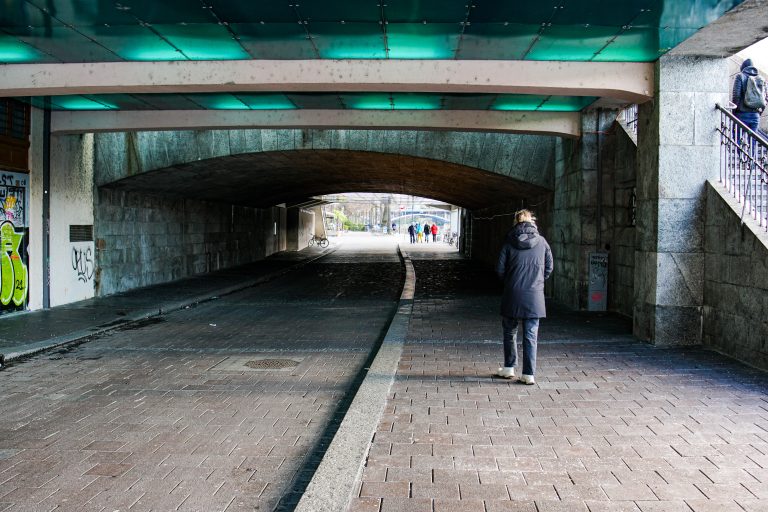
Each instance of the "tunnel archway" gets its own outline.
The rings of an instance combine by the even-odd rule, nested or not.
[[[550,189],[554,189],[555,144],[556,138],[551,136],[445,131],[294,129],[250,129],[246,130],[216,130],[119,133],[100,133],[93,136],[95,160],[94,179],[99,187],[122,179],[160,170],[182,169],[188,164],[211,161],[215,168],[225,169],[227,164],[237,166],[238,157],[245,158],[252,167],[260,160],[263,167],[285,167],[288,163],[284,158],[296,158],[286,154],[295,151],[315,151],[332,159],[331,150],[407,156],[455,164],[484,171]],[[189,178],[196,179],[207,173],[189,173]],[[263,157],[247,156],[261,153],[268,154]],[[197,170],[196,165],[191,165],[190,170]],[[310,165],[309,159],[300,164]]]
[[[547,192],[546,188],[506,176],[456,163],[412,156],[376,152],[332,149],[316,150],[310,149],[239,154],[179,164],[127,177],[102,186],[108,189],[167,195],[242,206],[265,208],[285,203],[296,202],[309,197],[344,192],[381,192],[407,194],[429,197],[469,209],[483,208],[516,199],[540,195]]]

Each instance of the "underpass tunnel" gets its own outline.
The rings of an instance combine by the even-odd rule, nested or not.
[[[437,159],[373,151],[330,149],[303,149],[284,151],[252,152],[191,161],[143,172],[137,172],[113,181],[102,182],[95,190],[94,209],[95,264],[98,270],[94,294],[101,296],[250,262],[280,251],[304,250],[312,235],[324,229],[320,198],[332,194],[363,192],[399,194],[430,198],[459,208],[462,213],[456,230],[462,233],[460,249],[468,256],[478,255],[480,260],[488,260],[488,252],[497,253],[509,224],[489,230],[484,226],[473,230],[472,215],[483,218],[483,212],[493,208],[509,211],[534,204],[550,209],[552,192],[545,186],[476,167]],[[551,158],[540,158],[538,169],[527,168],[519,176],[540,175],[539,183],[551,182]],[[538,214],[545,234],[550,213],[542,210]],[[520,144],[518,155],[526,154],[529,149]]]

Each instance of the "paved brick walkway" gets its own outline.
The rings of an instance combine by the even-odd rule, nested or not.
[[[501,360],[498,287],[492,275],[450,255],[436,256],[410,249],[417,275],[417,292],[409,337],[385,413],[371,446],[359,493],[350,511],[396,511],[653,512],[768,511],[768,376],[713,353],[697,349],[679,350],[658,349],[632,340],[625,323],[617,319],[582,316],[550,308],[551,317],[542,323],[537,385],[527,386],[492,377]]]
[[[5,512],[70,511],[221,511],[290,509],[328,440],[349,391],[378,339],[385,331],[402,287],[402,268],[392,243],[384,243],[381,248],[361,254],[345,249],[269,283],[113,333],[73,349],[44,354],[12,365],[0,373],[0,510]],[[256,370],[263,358],[298,361],[298,365],[284,370]]]
[[[158,313],[159,308],[165,311],[179,307],[180,303],[187,303],[206,299],[224,290],[241,287],[248,283],[288,269],[297,264],[319,256],[324,252],[315,247],[304,251],[280,253],[261,261],[203,275],[198,275],[173,282],[141,288],[105,297],[99,297],[49,309],[2,316],[0,320],[0,353],[8,353],[46,343],[55,338],[88,334],[102,328],[118,325],[133,317]]]

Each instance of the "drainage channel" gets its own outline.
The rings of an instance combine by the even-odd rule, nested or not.
[[[372,351],[363,369],[353,382],[305,466],[292,485],[292,490],[283,497],[275,510],[281,512],[341,512],[346,510],[352,498],[361,475],[371,441],[383,413],[387,395],[393,383],[402,352],[412,312],[415,287],[415,272],[409,256],[398,247],[398,253],[406,271],[404,286],[386,332],[381,340]]]

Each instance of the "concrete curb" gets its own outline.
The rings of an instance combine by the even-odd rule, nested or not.
[[[247,279],[238,284],[222,288],[203,294],[160,305],[118,318],[114,321],[103,325],[80,330],[41,341],[10,348],[10,352],[0,353],[0,368],[8,363],[31,356],[49,350],[69,345],[75,345],[87,342],[91,339],[117,329],[123,328],[137,322],[212,300],[267,282],[300,268],[319,259],[335,252],[338,247],[334,247],[321,254],[287,267],[256,278]]]
[[[293,512],[341,512],[346,511],[361,479],[363,468],[370,444],[384,410],[386,399],[394,379],[401,356],[412,312],[415,283],[415,273],[410,258],[397,246],[406,268],[406,278],[397,309],[383,341],[367,374],[356,393],[354,398],[319,466]]]

